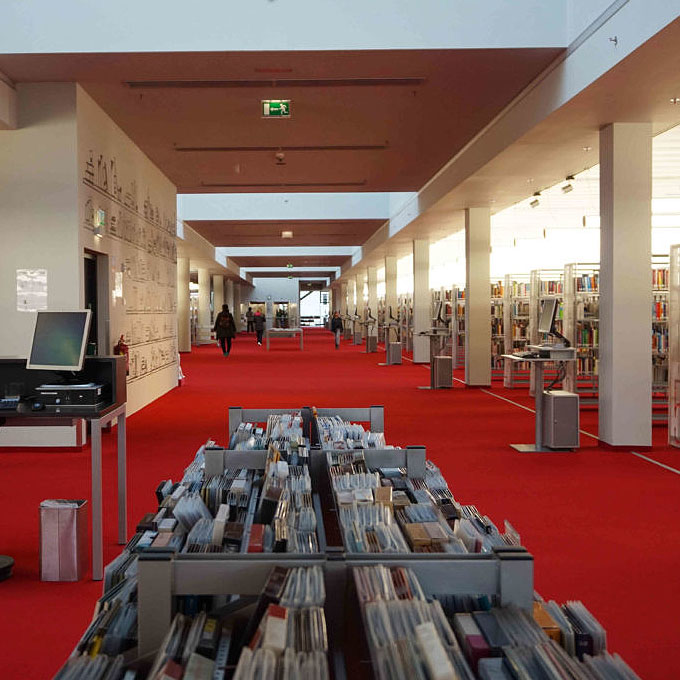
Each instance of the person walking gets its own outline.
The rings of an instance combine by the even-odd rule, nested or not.
[[[229,356],[231,349],[233,339],[236,335],[236,326],[233,316],[229,310],[229,305],[223,304],[221,312],[216,316],[214,327],[215,332],[224,356]]]
[[[266,318],[264,314],[257,310],[254,315],[253,320],[254,329],[256,333],[256,339],[258,345],[262,345],[262,341],[263,333],[265,329],[266,325]]]
[[[342,320],[338,311],[334,311],[331,321],[330,331],[334,333],[335,342],[335,346],[336,350],[339,349],[340,345],[341,334],[343,330],[343,324]]]
[[[248,307],[246,314],[247,328],[247,332],[249,333],[254,331],[254,326],[253,319],[254,315],[251,307]]]

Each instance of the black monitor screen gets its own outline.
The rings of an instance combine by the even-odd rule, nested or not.
[[[31,351],[27,364],[27,368],[77,371],[81,369],[88,335],[90,320],[90,310],[67,312],[38,312]]]
[[[543,299],[538,328],[539,333],[553,333],[553,324],[558,304],[557,298]]]

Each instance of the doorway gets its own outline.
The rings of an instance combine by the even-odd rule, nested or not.
[[[84,255],[83,300],[85,309],[90,309],[92,313],[87,345],[87,355],[106,355],[110,353],[109,322],[109,291],[108,268],[108,256],[100,253],[85,251]]]

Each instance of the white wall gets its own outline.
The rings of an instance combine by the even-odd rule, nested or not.
[[[122,333],[130,348],[130,373],[128,379],[128,410],[134,412],[177,385],[177,317],[176,188],[113,122],[82,88],[77,88],[78,150],[78,202],[81,248],[109,255],[109,346],[102,352],[110,352]],[[101,208],[106,214],[104,233],[100,237],[93,233],[93,213]],[[122,297],[115,294],[116,284],[122,281]]]
[[[248,301],[262,301],[266,302],[289,301],[297,306],[299,303],[299,279],[295,278],[289,279],[287,278],[265,277],[253,278],[253,284],[254,288],[249,291],[242,292],[242,300],[244,313],[247,309]],[[267,327],[273,326],[273,317],[267,304]]]
[[[482,3],[459,0],[370,0],[249,0],[245,2],[226,2],[222,0],[203,0],[199,3],[187,3],[180,0],[118,0],[114,4],[89,0],[3,0],[0,44],[4,53],[42,52],[118,52],[258,50],[405,49],[504,47],[540,47],[565,45],[566,0],[486,0]]]
[[[78,246],[76,166],[76,86],[72,84],[18,85],[20,129],[0,132],[0,319],[0,356],[28,356],[35,320],[35,313],[17,311],[16,270],[20,268],[46,269],[48,280],[48,308],[54,310],[79,309],[81,302],[81,277],[82,265]]]

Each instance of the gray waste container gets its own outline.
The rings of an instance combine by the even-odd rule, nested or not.
[[[40,503],[40,578],[44,581],[79,581],[83,576],[87,567],[87,500],[48,499]]]

